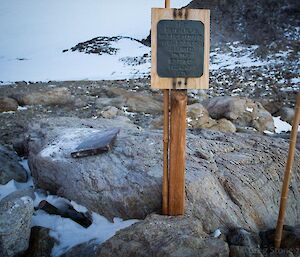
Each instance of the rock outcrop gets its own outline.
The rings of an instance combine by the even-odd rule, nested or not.
[[[36,185],[55,194],[61,195],[78,203],[111,219],[116,216],[124,218],[142,218],[153,212],[160,212],[161,204],[162,146],[162,132],[144,130],[122,120],[114,119],[82,120],[74,118],[44,119],[30,127],[29,158],[29,163]],[[201,131],[197,134],[189,134],[187,140],[186,197],[186,214],[197,218],[203,225],[205,231],[212,231],[221,226],[240,227],[255,231],[266,228],[272,228],[276,222],[282,180],[288,147],[287,141],[253,134],[225,134],[218,132]],[[73,159],[69,154],[81,139],[94,131],[99,131],[112,126],[122,128],[112,151],[101,155],[78,159]],[[289,206],[286,216],[288,224],[294,224],[299,222],[300,191],[298,186],[300,182],[299,169],[300,171],[299,152],[296,152],[295,171],[290,185]]]

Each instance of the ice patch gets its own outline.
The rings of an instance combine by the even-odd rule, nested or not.
[[[275,132],[278,133],[291,131],[292,127],[290,124],[280,119],[280,115],[279,117],[273,117],[275,128]],[[300,131],[300,126],[298,129],[299,133]]]

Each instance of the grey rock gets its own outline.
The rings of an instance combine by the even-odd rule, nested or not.
[[[100,115],[104,118],[109,118],[107,119],[115,118],[117,115],[119,111],[119,109],[113,106],[108,106],[104,108],[100,113]]]
[[[42,227],[36,226],[31,228],[31,233],[30,238],[29,247],[25,253],[22,257],[51,257],[52,255],[52,250],[55,244],[56,243],[57,243],[56,239],[55,239],[49,235],[50,231],[50,229]]]
[[[162,104],[162,100],[155,97],[149,93],[145,93],[130,91],[120,88],[111,88],[107,93],[108,97],[98,98],[96,101],[96,105],[98,108],[102,108],[105,106],[114,106],[120,109],[126,108],[130,112],[140,112],[144,113],[157,114],[162,113],[163,109]]]
[[[225,118],[233,122],[235,125],[245,127],[252,127],[256,129],[261,132],[267,130],[272,132],[275,130],[274,123],[272,116],[269,112],[265,110],[263,106],[258,102],[254,102],[250,99],[237,97],[227,96],[221,96],[208,99],[202,102],[203,106],[208,110],[209,114],[212,118],[217,119]]]
[[[161,208],[162,145],[162,131],[144,130],[122,120],[114,119],[83,120],[75,118],[56,118],[41,120],[33,124],[29,129],[30,138],[29,145],[29,162],[35,184],[39,187],[77,202],[85,206],[89,209],[99,213],[110,219],[116,216],[124,218],[136,218],[140,219],[153,212],[160,212]],[[285,164],[288,145],[286,140],[253,134],[238,134],[204,131],[187,135],[186,192],[186,214],[194,216],[202,222],[205,230],[210,232],[222,226],[239,227],[254,231],[273,227],[276,222],[282,182],[282,176]],[[76,159],[71,158],[70,154],[84,136],[93,131],[102,130],[113,126],[122,128],[112,151],[98,156]],[[300,200],[299,177],[296,171],[290,184],[289,207],[285,216],[289,224],[296,223],[299,217]],[[300,158],[297,150],[295,161],[295,170],[300,169]]]
[[[8,196],[6,199],[2,199],[0,203],[0,256],[6,257],[10,257],[22,253],[27,249],[29,244],[30,232],[31,220],[34,209],[33,202],[31,198],[27,196],[13,198]]]
[[[251,232],[241,228],[233,228],[229,230],[227,236],[227,241],[229,245],[242,246],[253,248],[258,248],[260,245],[260,238],[258,234]]]
[[[11,180],[13,179],[19,182],[26,182],[27,180],[27,173],[26,171],[19,162],[19,158],[16,154],[16,153],[3,146],[0,145],[0,164],[1,162],[0,169],[0,184],[5,184]]]
[[[300,249],[300,225],[292,226],[285,225],[284,227],[283,225],[283,231],[282,235],[281,248],[288,249]],[[272,230],[267,230],[260,233],[260,236],[262,240],[262,246],[265,247],[272,247],[274,242],[275,236],[275,229],[270,229]]]
[[[13,192],[4,197],[1,201],[12,201],[19,198],[26,196],[32,198],[30,199],[35,200],[35,196],[34,189],[32,188],[28,188],[24,189],[21,189]]]
[[[90,257],[108,257],[112,256],[133,257],[190,257],[196,256],[200,257],[227,256],[229,255],[228,245],[221,239],[210,237],[203,231],[201,223],[195,219],[184,217],[170,217],[155,215],[151,215],[144,220],[118,232],[115,236],[100,245],[92,241],[86,244],[81,245],[71,249],[62,256],[67,257],[83,257],[82,253],[84,253],[83,249],[88,252]]]
[[[0,112],[15,111],[17,110],[18,106],[18,102],[14,99],[7,97],[0,97]]]
[[[245,246],[239,246],[234,245],[230,246],[230,252],[229,257],[264,257],[264,256],[261,251],[257,246],[257,248],[253,248]]]
[[[16,96],[17,99],[20,105],[63,105],[72,104],[74,101],[74,99],[70,92],[68,88],[64,87],[57,87],[59,88],[54,88],[47,91],[39,92],[32,92],[24,95],[18,96]]]
[[[281,120],[285,121],[292,125],[293,123],[294,118],[295,114],[295,110],[291,108],[287,107],[283,107],[279,112],[278,115],[279,115]]]
[[[189,105],[187,115],[189,119],[188,122],[189,127],[196,129],[209,129],[217,131],[226,132],[236,132],[236,128],[234,124],[228,120],[226,119],[215,120],[210,117],[208,112],[205,107],[201,104],[199,103],[194,103],[196,104]]]
[[[221,120],[216,120],[216,123],[212,125],[209,129],[218,131],[223,132],[228,132],[232,133],[236,132],[236,126],[230,121],[226,119],[219,119]]]

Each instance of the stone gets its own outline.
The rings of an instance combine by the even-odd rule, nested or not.
[[[191,257],[195,256],[204,257],[222,256],[227,257],[229,253],[228,245],[221,239],[211,237],[203,231],[201,223],[195,219],[184,217],[171,217],[155,215],[150,215],[146,219],[120,231],[116,235],[100,245],[92,241],[88,243],[80,245],[68,251],[62,257],[84,257],[84,252],[88,252],[90,257],[108,257],[112,256],[119,257],[149,257],[153,256],[162,257]]]
[[[14,99],[7,97],[0,97],[0,112],[15,111],[18,109],[18,102]]]
[[[115,118],[117,115],[119,111],[119,109],[113,106],[108,106],[104,108],[100,113],[100,115],[104,118],[109,118],[107,119]]]
[[[209,129],[224,132],[236,132],[236,128],[234,124],[228,120],[226,119],[215,120],[210,117],[208,112],[205,107],[201,104],[200,103],[196,103],[191,105],[190,106],[189,104],[187,113],[188,119],[188,125],[193,128],[196,129]]]
[[[126,122],[122,119],[83,119],[63,117],[62,118],[42,119],[31,124],[28,131],[30,136],[29,145],[29,165],[32,172],[35,185],[49,191],[53,194],[58,194],[85,206],[89,209],[105,216],[110,220],[114,217],[143,219],[152,212],[161,213],[162,149],[162,131],[142,129],[131,123]],[[256,231],[272,227],[276,224],[279,200],[288,145],[288,140],[256,134],[240,133],[236,134],[202,130],[187,134],[186,165],[186,214],[197,218],[202,224],[205,231],[211,233],[218,228],[227,227],[241,227],[250,231]],[[112,151],[99,155],[75,159],[70,156],[70,152],[76,147],[83,137],[94,131],[100,131],[112,127],[122,127]],[[286,221],[290,224],[295,224],[299,218],[300,194],[300,178],[295,171],[289,189],[294,193],[289,195],[289,205],[293,208],[287,208]],[[300,169],[300,153],[296,151],[294,167],[296,171]]]
[[[281,120],[285,121],[292,125],[293,123],[294,118],[295,114],[295,110],[292,108],[287,107],[283,107],[278,113],[278,116],[279,114]]]
[[[212,127],[210,126],[216,123],[210,118],[208,111],[204,108],[202,104],[198,103],[194,103],[196,104],[188,105],[187,110],[187,117],[190,119],[188,123],[193,128],[203,128]]]
[[[259,235],[250,231],[240,228],[230,228],[227,234],[227,241],[229,245],[242,246],[244,246],[252,248],[258,248],[260,245],[260,239]]]
[[[223,118],[224,119],[216,120],[216,123],[210,127],[209,128],[209,129],[218,131],[223,132],[227,132],[232,133],[236,132],[236,127],[232,122],[228,120]]]
[[[49,89],[48,91],[38,92],[32,92],[24,95],[18,96],[17,95],[17,99],[20,105],[46,105],[44,106],[51,105],[66,105],[74,103],[74,99],[70,92],[68,88],[64,87],[59,87],[57,88]]]
[[[15,256],[24,252],[28,248],[29,244],[31,221],[32,216],[34,209],[33,205],[33,201],[29,196],[16,197],[12,197],[8,196],[0,201],[0,256],[10,257]]]
[[[98,98],[96,101],[96,108],[102,108],[105,106],[114,106],[120,109],[126,108],[127,111],[132,112],[144,113],[157,114],[161,114],[163,111],[163,103],[161,99],[155,97],[149,93],[143,92],[138,92],[130,91],[120,88],[111,88],[106,93],[108,97]]]
[[[30,238],[29,247],[25,253],[22,257],[52,257],[52,250],[55,244],[55,243],[59,243],[54,238],[49,235],[50,231],[50,229],[42,227],[36,226],[31,228],[31,233]]]
[[[20,160],[16,153],[3,146],[0,145],[0,164],[1,162],[0,169],[0,184],[5,184],[11,180],[13,179],[18,182],[26,182],[28,177],[26,170],[25,170],[19,162]]]
[[[229,96],[221,96],[208,99],[202,102],[203,106],[208,110],[210,116],[214,119],[218,119],[225,118],[229,120],[238,126],[245,127],[252,127],[261,132],[268,131],[273,132],[275,131],[274,122],[271,114],[267,111],[264,108],[259,102],[255,102],[249,99],[245,98]]]

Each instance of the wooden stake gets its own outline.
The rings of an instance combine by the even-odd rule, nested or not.
[[[288,194],[289,185],[291,177],[293,164],[294,160],[295,150],[297,138],[298,130],[300,119],[300,92],[299,90],[296,102],[295,115],[292,128],[289,147],[288,158],[285,171],[283,184],[282,189],[281,197],[280,206],[277,224],[275,235],[275,248],[280,248],[281,243],[282,233],[284,221],[286,206]]]
[[[170,112],[169,105],[170,93],[168,89],[164,89],[164,123],[163,128],[164,126],[163,145],[163,170],[162,191],[162,213],[165,215],[169,214],[168,213],[168,201],[169,195],[168,191],[169,187],[169,129],[170,131],[169,124],[169,118],[170,120],[169,113]],[[165,0],[165,8],[170,8],[170,0]]]
[[[170,134],[169,167],[169,206],[168,210],[170,215],[184,215],[185,188],[185,169],[186,125],[186,117],[187,95],[187,90],[171,90],[171,98],[170,121]]]

